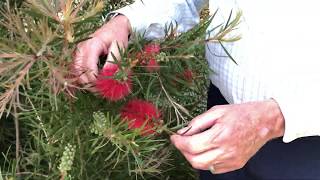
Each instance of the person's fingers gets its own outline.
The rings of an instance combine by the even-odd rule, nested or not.
[[[84,73],[85,73],[85,65],[84,67],[83,63],[87,58],[86,59],[85,46],[85,42],[79,43],[74,53],[73,61],[72,72],[75,76],[78,76],[78,81],[81,83],[85,83],[89,82],[88,79]]]
[[[178,134],[182,134],[186,136],[188,136],[199,133],[209,128],[215,124],[216,120],[222,116],[224,114],[225,110],[222,105],[217,107],[215,107],[200,115],[194,118],[188,125],[188,126],[178,131]]]
[[[172,143],[181,151],[187,152],[190,154],[195,154],[202,153],[211,149],[216,148],[219,146],[219,141],[215,141],[215,140],[223,131],[223,126],[220,124],[216,124],[209,129],[200,133],[190,136],[172,135],[171,138]]]
[[[98,64],[99,58],[102,54],[103,55],[107,54],[108,50],[107,44],[106,44],[101,40],[98,38],[93,38],[89,48],[88,46],[87,50],[89,50],[89,51],[87,55],[87,59],[88,60],[84,61],[85,68],[86,66],[88,69],[86,74],[88,79],[90,82],[94,82],[96,79],[97,74],[98,76]]]
[[[182,153],[187,160],[192,166],[193,168],[203,170],[208,170],[208,169],[211,165],[220,163],[224,163],[224,159],[222,159],[220,158],[224,151],[219,148],[215,149],[213,149],[200,154],[191,154],[187,152],[182,152]],[[219,158],[220,160],[218,161],[217,159]]]
[[[95,81],[98,70],[97,64],[99,60],[99,56],[104,54],[107,52],[107,48],[105,44],[100,40],[97,38],[93,38],[79,44],[76,50],[74,60],[74,68],[79,78],[80,83],[89,83]]]
[[[243,163],[242,163],[235,158],[233,157],[234,153],[232,150],[220,148],[215,148],[217,149],[212,149],[208,151],[198,154],[191,154],[187,152],[181,152],[188,161],[195,169],[208,170],[212,166],[211,170],[214,170],[214,173],[217,174],[226,172],[242,168],[243,167]]]
[[[125,47],[126,46],[122,43],[117,42],[119,41],[112,41],[112,42],[109,48],[107,60],[104,66],[105,68],[109,63],[118,62],[116,61],[121,61],[121,55],[120,51],[123,51]]]
[[[217,163],[212,164],[208,166],[207,170],[209,170],[212,172],[210,173],[216,174],[220,174],[236,170],[235,166],[230,161],[232,160],[226,160],[225,162]],[[213,167],[210,167],[211,166]]]
[[[97,66],[99,59],[100,54],[101,56],[101,52],[97,49],[90,48],[92,53],[87,54],[86,58],[88,59],[85,61],[83,61],[83,66],[86,67],[84,75],[85,75],[89,82],[94,82],[96,79],[97,74],[98,76],[98,66]]]
[[[231,171],[236,170],[242,168],[245,164],[246,162],[243,157],[239,155],[238,149],[236,147],[228,146],[224,146],[222,141],[225,131],[221,131],[221,133],[216,137],[216,141],[212,142],[212,148],[206,151],[204,151],[200,153],[193,153],[188,150],[180,149],[179,149],[181,152],[194,168],[203,170],[207,170],[209,167],[213,165],[214,173],[218,173],[217,174]],[[215,143],[219,143],[216,146]]]

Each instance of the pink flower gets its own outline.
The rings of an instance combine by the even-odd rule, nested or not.
[[[119,70],[118,65],[112,64],[110,64],[103,68],[103,69],[100,73],[97,78],[96,84],[96,88],[101,96],[111,101],[117,101],[122,99],[128,95],[129,95],[132,89],[132,83],[130,77],[130,75],[123,80],[114,79],[114,75],[119,72]]]
[[[156,54],[160,53],[160,50],[161,48],[159,44],[147,44],[149,45],[145,45],[144,48],[144,52],[147,54]]]
[[[155,72],[160,70],[160,67],[156,59],[151,59],[147,62],[146,69],[148,72]]]
[[[130,129],[134,129],[141,128],[143,127],[141,136],[142,135],[147,135],[154,134],[155,132],[155,127],[161,123],[159,121],[161,117],[161,114],[159,110],[151,103],[147,101],[136,99],[130,101],[122,108],[121,113],[121,118],[124,120],[128,121]]]

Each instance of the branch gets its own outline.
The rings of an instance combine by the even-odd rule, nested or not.
[[[12,107],[14,108],[14,120],[15,128],[16,144],[16,154],[15,154],[17,162],[16,165],[16,173],[20,173],[19,162],[20,153],[19,155],[20,148],[20,137],[19,130],[20,132],[19,127],[19,119],[18,121],[19,116],[17,112],[17,108],[16,106]],[[19,96],[18,93],[17,96]]]
[[[12,106],[16,106],[13,102],[15,97],[14,94],[18,91],[18,87],[19,87],[26,74],[28,73],[30,68],[31,68],[35,61],[35,59],[32,60],[26,64],[24,68],[23,68],[19,74],[18,78],[16,79],[14,84],[12,84],[6,92],[0,96],[0,118],[1,118],[6,108],[7,104],[11,101],[11,103],[9,103],[14,105]],[[11,108],[11,107],[9,107],[8,110],[9,113]]]
[[[191,117],[191,116],[188,110],[183,107],[183,106],[179,104],[173,99],[172,98],[168,93],[166,90],[160,77],[159,76],[159,80],[161,87],[170,103],[171,103],[172,107],[174,108],[177,119],[177,123],[180,124],[180,117],[185,123],[186,121],[186,120],[183,116],[180,111],[181,110],[187,115],[190,117]]]

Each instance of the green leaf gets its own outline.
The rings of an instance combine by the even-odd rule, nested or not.
[[[239,65],[237,63],[228,51],[222,43],[221,41],[218,41],[221,46],[222,47],[224,51],[231,60],[237,65]]]

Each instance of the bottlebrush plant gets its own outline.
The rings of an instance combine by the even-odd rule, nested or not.
[[[206,39],[205,32],[212,18],[204,20],[190,31],[177,36],[173,25],[168,27],[166,37],[161,40],[148,41],[139,35],[133,35],[129,47],[121,53],[121,58],[100,69],[97,81],[86,85],[79,85],[77,75],[70,70],[73,54],[78,43],[86,39],[103,23],[101,16],[127,3],[122,1],[82,0],[28,0],[15,4],[4,1],[0,2],[0,147],[2,154],[0,158],[0,179],[147,179],[191,179],[196,177],[186,161],[170,146],[169,135],[186,124],[194,116],[204,111],[209,70],[204,57],[205,42],[210,41],[220,43],[239,39],[225,37],[238,26],[239,17],[216,29],[221,29],[212,38]],[[93,87],[97,93],[92,93],[86,90]],[[102,58],[100,64],[104,63]]]

